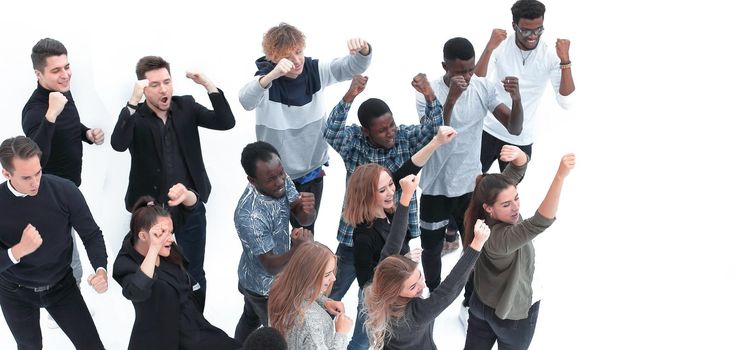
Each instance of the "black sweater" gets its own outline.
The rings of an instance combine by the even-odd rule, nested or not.
[[[87,127],[81,123],[78,111],[70,91],[63,93],[68,101],[54,123],[49,122],[45,116],[49,106],[49,97],[50,91],[38,85],[37,89],[33,93],[22,110],[22,127],[26,136],[34,140],[39,146],[43,152],[41,162],[45,174],[53,174],[70,180],[78,186],[81,184],[82,155],[83,151],[81,141],[92,144],[86,137]]]
[[[38,191],[36,196],[17,197],[9,190],[7,181],[0,184],[0,277],[12,283],[32,287],[46,286],[59,282],[69,270],[72,256],[72,243],[71,228],[73,227],[81,238],[92,266],[95,270],[100,267],[107,268],[107,254],[102,233],[92,216],[81,192],[71,181],[52,175],[43,174]],[[13,264],[7,253],[8,249],[20,242],[23,231],[29,223],[36,227],[43,240],[42,244],[37,250],[21,259],[18,264]]]

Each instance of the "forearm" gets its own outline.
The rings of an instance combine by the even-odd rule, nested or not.
[[[506,126],[510,134],[516,135],[520,135],[522,131],[523,127],[523,119],[524,115],[523,112],[523,108],[521,98],[517,98],[512,100],[512,107],[510,113],[510,117]]]
[[[568,96],[575,91],[575,87],[571,69],[571,67],[569,68],[561,69],[561,78],[559,91],[560,95],[564,96]]]
[[[475,67],[474,74],[479,77],[486,77],[489,63],[493,50],[493,48],[491,48],[487,45],[483,52],[479,58],[477,63]]]
[[[411,160],[413,164],[419,167],[423,167],[434,152],[438,148],[441,146],[440,142],[434,137],[427,145],[423,147],[413,155],[412,154]]]
[[[246,111],[250,111],[256,108],[257,105],[265,98],[265,94],[269,85],[263,86],[260,85],[260,78],[264,77],[259,77],[247,82],[239,92],[239,101]]]
[[[396,209],[391,226],[390,232],[385,244],[381,252],[381,260],[382,260],[391,255],[400,253],[406,235],[408,223],[408,205],[399,205]]]
[[[140,270],[147,276],[150,278],[153,278],[154,272],[158,258],[158,250],[152,247],[153,248],[149,249],[147,254],[140,266]]]
[[[539,214],[546,218],[551,219],[555,218],[558,207],[560,196],[564,181],[565,180],[558,175],[556,175],[545,197],[540,205],[538,209]]]
[[[263,267],[269,274],[274,275],[278,274],[286,265],[289,261],[293,253],[297,246],[292,245],[291,249],[287,252],[280,255],[276,255],[270,252],[262,255],[258,256],[260,262]]]
[[[451,118],[454,107],[456,100],[452,99],[448,96],[447,100],[443,106],[443,117],[444,125],[449,126],[451,125]]]

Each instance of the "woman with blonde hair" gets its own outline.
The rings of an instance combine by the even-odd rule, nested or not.
[[[402,255],[392,255],[400,252],[405,233],[397,229],[392,230],[381,252],[381,260],[375,270],[372,282],[365,290],[366,330],[374,350],[391,349],[436,349],[432,336],[434,320],[459,294],[463,288],[470,272],[490,231],[481,219],[474,225],[475,237],[445,280],[425,299],[421,298],[425,286],[423,277],[418,267],[418,263]],[[405,212],[411,197],[417,185],[417,177],[410,175],[400,181],[402,193],[397,214]],[[402,216],[404,228],[406,224],[406,218]],[[399,220],[395,220],[394,225],[399,224]]]
[[[344,306],[337,314],[334,323],[325,307],[326,297],[335,279],[336,257],[329,248],[319,242],[308,242],[301,245],[294,253],[283,271],[277,275],[269,291],[268,314],[270,325],[281,333],[286,339],[289,349],[319,350],[324,349],[347,349],[348,334],[352,325],[352,320],[344,314]]]
[[[526,219],[521,219],[519,197],[516,186],[525,173],[528,156],[514,146],[502,146],[501,156],[513,159],[501,174],[485,174],[479,177],[464,219],[466,223],[481,219],[487,222],[491,231],[489,240],[483,248],[483,254],[475,265],[474,290],[469,302],[469,317],[465,349],[490,349],[497,341],[499,350],[520,350],[529,348],[535,329],[539,308],[539,296],[534,287],[535,253],[532,241],[555,221],[563,182],[575,164],[575,157],[572,153],[562,157],[558,169],[546,195],[533,216]],[[465,239],[472,239],[474,232],[466,230]]]

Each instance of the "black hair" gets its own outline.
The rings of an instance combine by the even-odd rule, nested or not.
[[[390,113],[391,111],[388,105],[382,100],[375,98],[369,98],[360,105],[357,112],[358,118],[360,123],[362,127],[366,128],[370,128],[373,120],[387,113]]]
[[[256,162],[259,161],[267,162],[273,159],[273,155],[280,157],[278,151],[270,144],[262,141],[259,141],[246,145],[243,150],[241,156],[241,165],[248,176],[255,178],[256,176]]]
[[[145,56],[138,61],[136,65],[136,75],[138,80],[142,80],[145,79],[145,73],[149,71],[156,70],[162,68],[166,68],[170,75],[170,67],[169,63],[162,58],[158,56]]]
[[[264,326],[252,332],[245,340],[243,344],[245,349],[252,350],[288,350],[287,344],[284,338],[275,328]]]
[[[32,64],[34,69],[41,71],[46,67],[46,60],[48,57],[55,56],[67,55],[67,50],[62,43],[54,39],[49,38],[45,38],[40,40],[33,46],[31,56]]]
[[[519,0],[515,2],[511,8],[513,23],[517,24],[521,18],[532,20],[537,18],[544,17],[545,11],[546,9],[544,4],[536,0]]]
[[[169,211],[162,205],[156,203],[153,197],[146,195],[139,198],[133,206],[131,210],[132,214],[130,224],[130,243],[134,246],[139,240],[139,232],[144,231],[149,231],[156,223],[158,217],[171,217]],[[176,249],[172,249],[168,259],[184,270],[183,259]],[[172,243],[172,248],[177,244]]]
[[[444,61],[458,60],[457,59],[465,61],[471,59],[475,57],[474,49],[472,43],[468,39],[460,37],[456,37],[448,40],[444,45],[443,49]]]

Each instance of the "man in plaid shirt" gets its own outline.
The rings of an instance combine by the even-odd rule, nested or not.
[[[442,105],[437,100],[425,74],[419,74],[412,79],[412,85],[417,91],[425,96],[427,107],[426,112],[418,125],[402,125],[397,127],[389,107],[380,99],[371,98],[362,103],[358,110],[358,117],[361,125],[346,126],[347,114],[355,97],[364,90],[368,77],[358,75],[354,76],[348,91],[331,112],[325,123],[323,135],[327,143],[331,145],[343,159],[346,170],[346,182],[358,166],[370,163],[377,163],[394,172],[416,152],[432,140],[442,123]],[[329,298],[340,301],[350,287],[355,277],[355,269],[353,263],[353,227],[344,222],[341,216],[337,237],[339,244],[336,255],[338,256],[338,275]],[[419,236],[418,218],[416,197],[413,197],[409,207],[409,230],[412,238]],[[400,196],[401,192],[398,188],[395,196]]]

